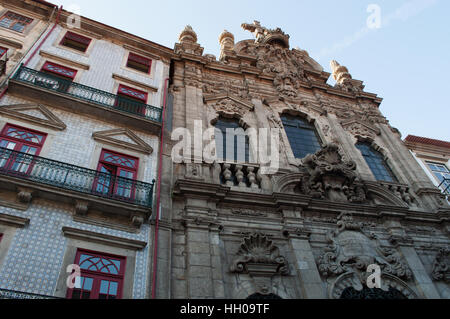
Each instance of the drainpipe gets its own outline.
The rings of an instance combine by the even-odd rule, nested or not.
[[[0,88],[4,86],[5,84],[14,73],[19,65],[21,65],[21,61],[25,58],[32,49],[37,42],[41,39],[43,35],[47,30],[48,26],[47,27],[40,35],[33,44],[24,55],[23,57],[17,64],[0,85]],[[57,14],[56,21],[52,28],[47,34],[43,40],[39,45],[34,51],[31,56],[27,60],[24,65],[27,65],[31,59],[53,31],[59,21],[59,19],[60,13],[63,7],[61,5],[60,7]],[[4,96],[8,88],[7,84],[0,94],[0,99]],[[55,6],[50,17],[49,21],[51,21],[53,17],[55,10],[58,6]]]
[[[162,122],[160,144],[158,173],[157,183],[156,206],[155,234],[154,237],[153,267],[152,282],[152,293],[151,298],[155,300],[156,294],[156,279],[157,267],[158,245],[159,219],[160,219],[160,200],[161,186],[162,164],[163,150],[164,130],[165,114],[167,98],[167,90],[168,82],[169,78],[166,78],[164,84],[164,96],[162,116]]]

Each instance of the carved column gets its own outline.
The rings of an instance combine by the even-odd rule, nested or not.
[[[391,244],[393,244],[402,255],[410,268],[413,274],[417,289],[421,292],[423,296],[429,299],[440,299],[440,296],[435,286],[416,252],[414,248],[412,239],[407,236],[399,221],[391,220],[385,223],[391,235],[390,240]]]

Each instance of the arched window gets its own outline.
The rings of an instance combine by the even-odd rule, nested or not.
[[[215,125],[215,135],[217,158],[220,161],[242,161],[249,162],[249,139],[247,135],[244,135],[244,130],[235,119],[219,118]],[[235,130],[240,129],[242,130]]]
[[[314,126],[304,119],[287,114],[283,114],[281,117],[282,122],[291,147],[293,153],[296,158],[303,158],[307,155],[316,153],[317,151],[321,149],[320,141]]]
[[[360,142],[355,145],[361,152],[373,174],[374,174],[375,178],[380,181],[397,182],[397,180],[393,173],[385,161],[383,155],[378,152],[372,148],[370,144],[364,142]]]

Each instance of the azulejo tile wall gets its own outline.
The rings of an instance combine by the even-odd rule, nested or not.
[[[60,273],[67,242],[61,230],[65,226],[123,238],[138,240],[148,242],[150,226],[143,224],[140,232],[136,234],[73,221],[69,212],[70,207],[63,204],[55,203],[38,199],[34,201],[28,210],[24,212],[10,208],[2,207],[0,213],[22,217],[30,219],[30,224],[26,227],[17,230],[0,271],[0,288],[50,296],[54,295],[58,278],[64,274]],[[133,299],[144,299],[146,294],[146,287],[149,252],[148,245],[143,250],[137,251],[133,289]]]

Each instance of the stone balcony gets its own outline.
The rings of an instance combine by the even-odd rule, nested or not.
[[[106,120],[117,122],[134,127],[137,127],[158,135],[161,127],[162,115],[162,110],[161,108],[121,98],[120,96],[67,80],[42,72],[25,67],[22,64],[9,83],[9,93],[38,102],[78,113],[80,112]]]

